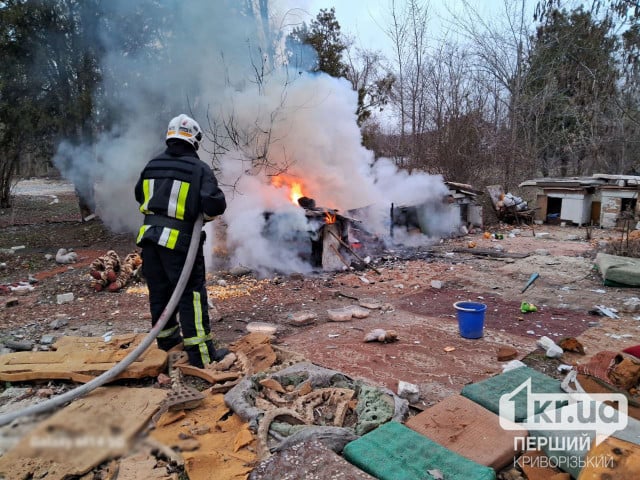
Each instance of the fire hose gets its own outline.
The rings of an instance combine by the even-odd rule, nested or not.
[[[164,327],[174,311],[183,292],[191,273],[198,249],[200,240],[200,234],[203,224],[203,220],[201,216],[195,221],[187,255],[181,274],[167,305],[156,323],[139,345],[117,364],[97,377],[82,385],[61,395],[55,397],[41,403],[36,404],[17,411],[0,415],[0,426],[6,425],[20,417],[42,413],[52,410],[78,398],[115,379],[147,349]]]

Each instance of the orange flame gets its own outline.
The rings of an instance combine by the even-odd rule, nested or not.
[[[325,223],[328,224],[332,224],[336,222],[336,214],[328,211],[325,211]]]
[[[282,175],[277,175],[279,176],[272,177],[271,182],[275,187],[280,188],[284,187],[289,189],[289,199],[293,204],[298,205],[298,201],[301,197],[305,196],[303,192],[303,185],[301,181],[294,180],[286,176]]]
[[[302,184],[298,182],[293,182],[291,185],[289,197],[292,202],[296,205],[298,205],[298,200],[302,197],[304,196],[302,192]]]

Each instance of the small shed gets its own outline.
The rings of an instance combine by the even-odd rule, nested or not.
[[[605,228],[615,227],[624,212],[630,212],[632,217],[638,214],[636,201],[640,184],[640,177],[633,176],[598,174],[592,176],[576,177],[544,178],[532,179],[521,183],[519,187],[536,187],[536,204],[537,208],[536,219],[552,223],[568,222],[578,225],[599,225]]]
[[[608,182],[600,187],[601,206],[600,225],[605,228],[609,228],[619,226],[620,222],[629,219],[637,218],[640,214],[640,206],[637,201],[640,188],[640,176],[616,175],[608,175],[600,174],[598,177]]]
[[[399,205],[391,204],[390,216],[391,230],[391,237],[395,227],[405,227],[406,231],[418,230],[423,234],[430,236],[437,236],[459,234],[461,226],[483,228],[483,214],[482,205],[477,204],[477,196],[484,192],[473,189],[471,185],[452,182],[445,182],[449,193],[440,198],[415,205]]]
[[[478,202],[477,198],[482,192],[474,189],[471,185],[467,184],[452,182],[444,182],[449,189],[450,207],[459,210],[460,224],[483,228],[483,208]]]

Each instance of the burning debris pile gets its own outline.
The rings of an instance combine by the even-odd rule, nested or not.
[[[396,234],[396,239],[401,245],[410,236],[409,224],[420,226],[420,238],[411,240],[414,245],[428,244],[431,239],[430,233],[443,234],[449,227],[438,227],[438,222],[448,223],[455,215],[451,216],[446,196],[411,208],[391,206],[390,214],[378,205],[352,209],[343,214],[338,208],[317,205],[316,200],[304,194],[303,183],[282,175],[271,180],[272,185],[287,192],[289,203],[284,207],[263,213],[264,225],[260,233],[261,239],[286,251],[307,267],[301,270],[320,269],[324,271],[361,270],[370,265],[372,255],[382,252],[394,243],[394,225],[400,224],[398,216],[404,218],[407,229]],[[287,274],[287,267],[276,267]]]

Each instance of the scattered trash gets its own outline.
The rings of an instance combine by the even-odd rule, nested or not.
[[[377,341],[383,343],[395,342],[398,338],[398,333],[394,330],[374,329],[365,335],[364,342],[370,342]]]
[[[585,351],[583,345],[574,337],[568,337],[561,340],[557,344],[564,350],[562,351],[567,351],[577,353],[584,355]]]
[[[523,302],[521,303],[521,307],[520,309],[522,313],[524,313],[537,312],[537,308],[534,304],[527,302]]]
[[[23,282],[20,282],[16,285],[11,285],[7,288],[13,293],[19,295],[23,295],[34,290],[35,288],[31,285],[27,283]]]
[[[537,345],[546,351],[546,356],[550,358],[559,358],[564,354],[563,349],[559,346],[551,339],[545,336],[544,336],[539,339],[536,342]]]
[[[565,373],[571,371],[573,368],[573,366],[565,364],[561,364],[557,367],[557,371],[561,373]]]
[[[510,361],[516,358],[518,354],[518,352],[515,348],[507,346],[502,346],[498,348],[497,356],[497,360],[500,362]]]
[[[111,341],[113,337],[113,333],[112,331],[108,331],[103,334],[102,337],[105,343],[107,343]]]
[[[433,469],[431,470],[427,470],[427,473],[436,480],[444,480],[445,478],[441,471],[437,469]]]
[[[74,294],[71,292],[67,293],[57,295],[56,300],[57,304],[61,304],[70,302],[74,300]]]
[[[142,263],[141,255],[136,251],[129,253],[122,261],[115,250],[110,250],[92,261],[89,267],[89,272],[91,279],[91,287],[96,291],[100,291],[107,290],[111,292],[116,292],[125,287],[130,280],[137,276]]]
[[[631,313],[635,313],[640,312],[640,298],[636,297],[631,297],[629,298],[623,302],[622,308],[621,308],[623,312]]]
[[[617,310],[610,308],[605,307],[602,305],[596,305],[595,307],[597,311],[606,316],[610,318],[619,319],[619,317],[616,312],[617,312]]]
[[[58,264],[68,264],[75,263],[78,257],[77,253],[72,251],[71,249],[69,250],[62,248],[60,248],[56,254],[55,259]]]
[[[409,403],[417,403],[420,397],[419,387],[417,385],[400,380],[398,383],[398,388],[397,393],[400,398],[403,398],[409,401]]]
[[[512,360],[502,366],[503,370],[503,372],[506,372],[518,368],[522,367],[526,367],[526,364],[519,360]]]
[[[539,278],[539,274],[537,273],[532,273],[529,279],[522,290],[521,289],[521,293],[523,293],[534,283],[537,278]]]
[[[447,352],[451,352],[456,350],[456,348],[452,346],[446,346],[448,347],[444,347],[444,351]]]
[[[443,285],[443,282],[438,280],[432,280],[430,284],[432,288],[437,289],[441,289]]]
[[[15,306],[17,306],[19,303],[19,299],[15,297],[10,297],[12,298],[8,298],[5,302],[5,307],[9,308]]]

